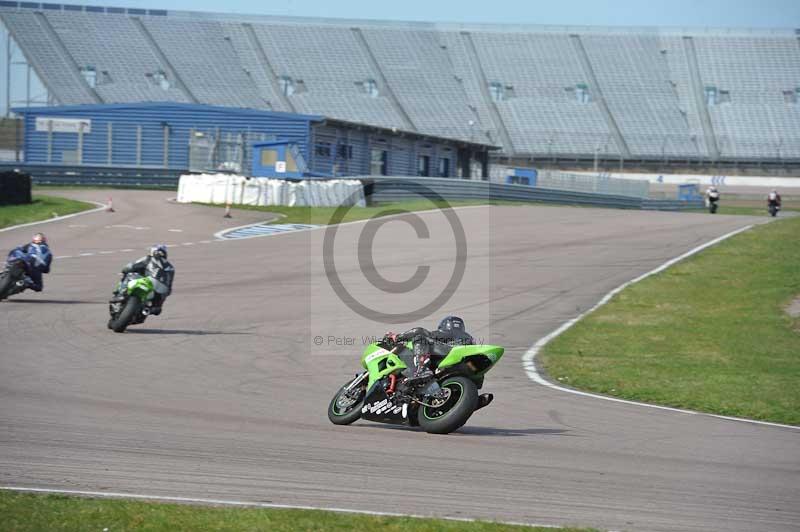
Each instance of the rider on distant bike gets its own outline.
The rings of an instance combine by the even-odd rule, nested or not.
[[[773,188],[767,197],[767,204],[768,208],[774,206],[780,208],[781,206],[781,197],[777,190]]]
[[[13,249],[8,256],[10,260],[15,256],[24,255],[27,266],[25,278],[17,283],[21,288],[29,288],[37,292],[41,292],[43,288],[43,274],[49,274],[52,261],[52,254],[49,249],[45,235],[41,233],[36,233],[33,237],[31,242]]]
[[[171,293],[175,272],[173,265],[167,259],[167,247],[162,244],[158,244],[151,247],[147,256],[141,258],[134,262],[128,264],[120,271],[124,275],[131,273],[137,273],[143,276],[149,277],[153,282],[155,292],[150,313],[153,315],[159,315],[166,299]]]

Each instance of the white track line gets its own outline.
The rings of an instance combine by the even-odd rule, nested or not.
[[[481,521],[509,525],[530,526],[559,529],[564,527],[555,525],[502,521],[491,521],[472,518],[427,516],[423,515],[388,512],[368,511],[344,508],[268,503],[244,501],[168,496],[115,492],[105,492],[59,489],[32,488],[24,487],[0,486],[0,490],[20,492],[55,494],[65,494],[94,497],[151,500],[170,502],[236,506],[275,509],[315,510],[342,513],[392,517],[407,517],[423,519],[438,519],[463,522],[474,522]]]
[[[539,372],[536,366],[535,358],[542,348],[555,338],[563,333],[584,317],[606,304],[612,297],[631,285],[663,271],[673,265],[705,249],[752,228],[752,224],[714,239],[662,264],[656,268],[634,279],[624,283],[608,293],[596,304],[591,308],[563,324],[555,330],[537,341],[522,357],[523,366],[529,378],[538,384],[572,394],[615,402],[630,404],[645,407],[694,415],[703,415],[723,419],[762,425],[800,430],[798,426],[789,425],[707,413],[628,400],[578,390],[561,386],[545,379]]]
[[[45,220],[16,225],[0,229],[0,232],[4,232],[26,227],[42,224],[58,221],[92,213],[99,212],[106,209],[107,206],[98,202],[85,200],[79,200],[85,203],[91,203],[97,205],[97,208],[67,215],[55,217]]]

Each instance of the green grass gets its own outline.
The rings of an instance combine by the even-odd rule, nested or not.
[[[57,216],[67,215],[95,208],[95,205],[88,203],[54,196],[34,195],[32,204],[0,206],[0,228],[43,220]]]
[[[576,388],[629,399],[720,414],[800,425],[800,319],[792,319],[785,311],[787,304],[800,295],[800,217],[762,225],[728,240],[622,291],[605,305],[546,346],[540,360],[550,378]]]
[[[399,211],[421,211],[449,207],[455,207],[479,205],[533,205],[528,203],[489,200],[436,202],[425,199],[373,205],[365,207],[354,207],[349,209],[338,223],[342,223],[395,214]],[[297,223],[321,225],[328,225],[332,222],[338,207],[301,207],[232,205],[232,209],[259,211],[283,215],[271,223]],[[201,204],[224,209],[224,205],[203,203]]]
[[[382,532],[436,532],[440,531],[487,532],[508,531],[549,532],[554,529],[506,525],[484,522],[469,523],[445,520],[375,516],[308,510],[213,507],[159,503],[114,499],[95,499],[54,495],[37,495],[0,490],[0,529],[7,532],[100,531],[116,532],[127,531],[157,532],[190,531],[313,531],[317,532],[334,531],[366,530]],[[588,532],[589,529],[560,529],[569,532]]]

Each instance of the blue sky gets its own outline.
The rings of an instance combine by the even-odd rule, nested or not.
[[[266,0],[127,0],[95,0],[88,2],[77,0],[66,0],[66,3],[253,14],[434,21],[479,23],[626,26],[758,27],[800,28],[800,0],[527,0]]]

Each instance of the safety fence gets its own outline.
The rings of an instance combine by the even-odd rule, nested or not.
[[[360,178],[366,185],[368,200],[381,202],[400,201],[424,197],[434,200],[479,200],[525,202],[535,202],[628,209],[663,210],[681,210],[702,208],[702,201],[655,200],[637,197],[617,195],[547,189],[524,185],[502,184],[485,181],[474,181],[439,178],[407,178],[366,176]]]
[[[536,187],[557,190],[619,196],[627,196],[641,198],[649,198],[650,183],[646,180],[634,179],[628,179],[620,177],[611,177],[607,175],[585,175],[547,170],[538,171],[536,182]]]
[[[702,208],[702,201],[683,201],[660,199],[646,199],[619,195],[547,189],[522,185],[513,185],[482,181],[441,178],[362,176],[351,179],[359,179],[364,185],[364,191],[367,201],[393,201],[418,198],[425,193],[435,193],[436,197],[449,201],[458,199],[527,202],[582,205],[613,208],[660,210],[678,210]],[[180,175],[184,172],[153,168],[132,169],[107,167],[34,165],[15,166],[31,176],[35,185],[78,185],[165,188],[177,189]],[[0,164],[0,171],[13,169]]]

